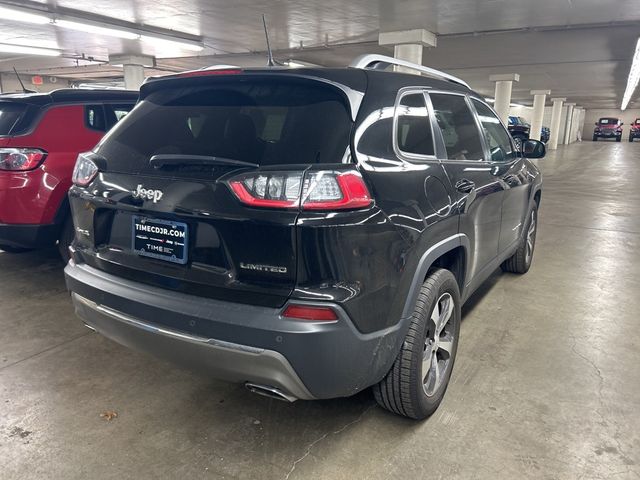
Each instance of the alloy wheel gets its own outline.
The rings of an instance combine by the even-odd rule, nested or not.
[[[452,352],[454,344],[454,326],[452,321],[454,309],[454,301],[450,293],[444,293],[438,299],[435,305],[429,321],[427,333],[425,341],[422,365],[422,381],[425,394],[429,397],[433,396],[440,388],[452,363]]]
[[[526,247],[525,262],[528,264],[530,261],[533,253],[535,240],[536,226],[537,226],[535,210],[532,210],[531,215],[530,222],[526,238]]]

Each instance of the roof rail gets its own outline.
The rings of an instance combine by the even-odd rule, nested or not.
[[[435,78],[443,79],[457,83],[471,89],[467,83],[456,77],[441,71],[410,62],[383,55],[373,54],[365,54],[356,58],[349,66],[354,68],[380,70],[384,70],[390,65],[403,67],[411,69]]]

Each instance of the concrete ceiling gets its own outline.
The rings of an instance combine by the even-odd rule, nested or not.
[[[196,57],[191,50],[159,48],[134,40],[125,40],[60,29],[52,25],[37,25],[0,20],[0,42],[28,44],[61,49],[65,57],[31,57],[0,54],[0,71],[8,71],[14,66],[24,73],[62,76],[75,80],[121,78],[121,68],[105,64],[110,54],[139,53],[157,56],[157,68],[148,70],[148,75],[220,63],[247,65],[264,64],[265,45],[260,15],[267,13],[272,45],[278,58],[300,60],[323,65],[347,65],[356,55],[369,52],[392,53],[391,48],[377,46],[378,32],[424,27],[438,35],[438,46],[425,52],[424,63],[450,72],[466,80],[481,93],[491,96],[493,88],[487,77],[494,73],[520,73],[521,81],[514,86],[514,100],[527,104],[530,89],[552,89],[552,96],[561,96],[588,108],[617,108],[620,104],[636,42],[640,34],[640,0],[350,0],[292,0],[287,2],[270,0],[103,0],[50,0],[41,2],[0,0],[0,6],[18,5],[68,13],[71,8],[80,15],[99,15],[147,28],[174,30],[177,35],[201,39],[206,47]]]

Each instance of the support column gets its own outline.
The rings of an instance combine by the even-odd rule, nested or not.
[[[494,108],[505,125],[508,124],[508,119],[510,107],[513,81],[518,82],[519,80],[519,74],[508,74],[490,75],[490,81],[496,82],[495,89],[495,99]]]
[[[530,138],[536,140],[540,140],[543,123],[546,95],[551,94],[550,90],[532,90],[530,93],[534,96],[533,107],[533,113],[530,134]]]
[[[552,98],[553,105],[552,110],[550,139],[548,143],[548,148],[551,150],[556,150],[559,142],[560,130],[561,115],[564,101],[566,101],[566,98]]]
[[[436,34],[423,29],[386,32],[379,33],[379,45],[394,45],[394,57],[398,59],[422,65],[423,52],[424,48],[435,47],[437,44]],[[413,73],[413,70],[402,67],[396,67],[395,71]]]
[[[571,143],[571,135],[573,120],[573,115],[574,111],[575,103],[566,103],[565,105],[567,108],[565,126],[564,133],[563,144],[567,144]]]
[[[144,68],[142,65],[128,64],[124,64],[123,67],[125,89],[130,90],[138,90],[144,81],[145,77],[144,72]]]
[[[112,65],[122,66],[123,69],[125,88],[129,90],[138,90],[144,81],[144,67],[155,67],[155,57],[140,55],[109,55],[109,63]]]

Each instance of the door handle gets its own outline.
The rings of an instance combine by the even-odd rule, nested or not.
[[[475,184],[473,181],[466,179],[462,179],[457,182],[456,181],[455,187],[459,192],[464,193],[468,193],[472,192],[475,188]]]

